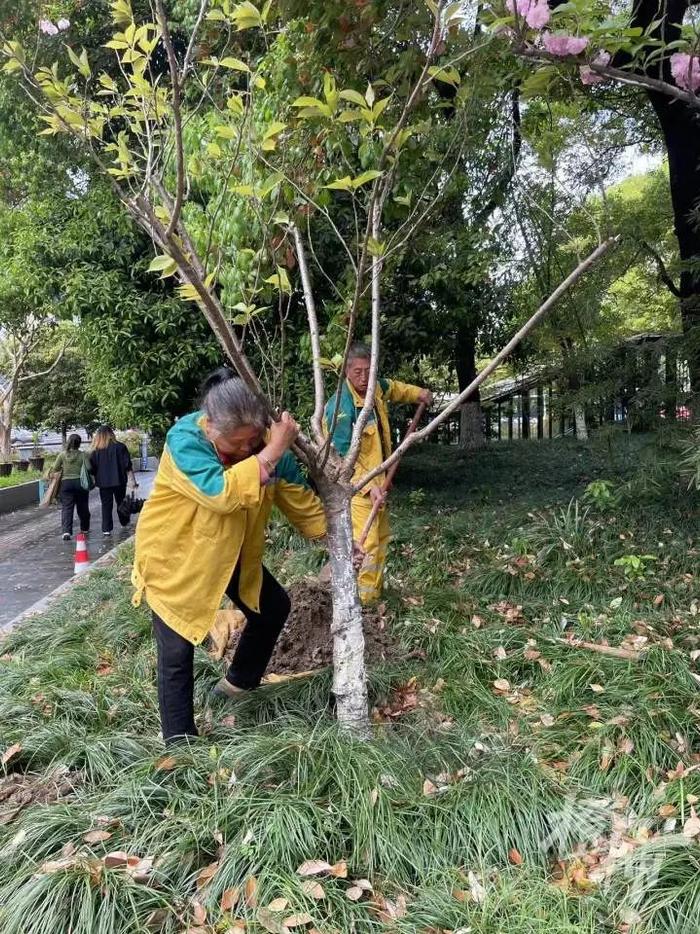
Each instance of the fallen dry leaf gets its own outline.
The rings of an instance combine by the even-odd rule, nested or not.
[[[422,792],[424,796],[431,796],[437,794],[438,788],[430,779],[426,779],[423,784],[422,788]]]
[[[365,879],[354,880],[353,885],[358,887],[364,891],[371,892],[373,891],[373,887],[369,880]]]
[[[346,898],[354,902],[359,901],[362,897],[363,893],[363,889],[358,886],[352,886],[345,891]]]
[[[247,879],[245,886],[245,899],[247,906],[254,909],[257,905],[257,886],[258,886],[256,877],[252,876]]]
[[[685,822],[683,826],[683,835],[690,838],[700,836],[700,818],[697,817],[694,808],[691,808],[691,815]]]
[[[107,868],[116,868],[125,867],[128,865],[129,855],[122,851],[114,851],[105,855],[102,861]]]
[[[320,860],[308,860],[301,864],[296,871],[299,876],[311,876],[329,872],[331,871],[332,867],[328,862]]]
[[[281,897],[277,897],[279,898],[274,899],[267,905],[265,910],[275,913],[284,911],[289,905],[288,899]]]
[[[90,844],[106,841],[112,837],[112,833],[104,830],[94,830],[87,833],[83,837],[83,841]]]
[[[308,879],[301,884],[302,891],[307,895],[317,900],[321,900],[326,897],[324,888],[320,883],[312,879]]]
[[[494,658],[498,660],[505,660],[507,657],[507,653],[505,649],[501,644],[493,651]]]
[[[660,806],[658,810],[658,815],[661,817],[666,818],[674,816],[677,814],[677,809],[675,805],[671,804],[665,804]]]
[[[593,683],[589,685],[592,691],[597,694],[601,694],[605,692],[605,688],[601,685],[596,683]]]
[[[543,726],[548,727],[553,726],[556,721],[554,716],[550,714],[544,714],[540,716],[540,720]]]
[[[155,765],[155,769],[161,771],[172,770],[176,765],[176,761],[175,757],[171,756],[163,756],[156,761]]]
[[[219,869],[219,862],[215,861],[202,869],[196,877],[196,886],[199,891],[208,884]]]
[[[307,913],[299,913],[285,918],[283,923],[286,928],[291,928],[305,926],[313,922],[313,918]]]
[[[497,691],[502,692],[506,692],[510,691],[511,687],[509,680],[499,678],[493,681],[493,686]]]
[[[519,851],[514,847],[510,849],[508,854],[509,862],[515,865],[522,865],[523,861],[523,858]]]
[[[227,889],[223,892],[220,903],[220,908],[222,912],[231,912],[240,899],[240,888],[234,888],[232,889]]]
[[[4,766],[5,765],[22,750],[22,745],[19,743],[15,743],[7,748],[3,753],[0,759],[0,764]]]
[[[347,864],[345,860],[341,860],[333,865],[330,869],[331,876],[344,879],[347,878],[348,873]]]
[[[193,900],[193,918],[196,924],[203,925],[207,923],[207,912],[205,907],[200,902]]]
[[[288,934],[288,929],[284,924],[280,918],[274,917],[276,916],[262,907],[257,913],[256,918],[260,925],[270,934]]]

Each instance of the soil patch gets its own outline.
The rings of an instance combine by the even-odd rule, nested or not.
[[[267,674],[291,675],[318,669],[332,664],[332,638],[330,630],[332,619],[332,599],[327,588],[311,578],[295,582],[288,590],[292,605],[290,615],[276,645]],[[365,625],[366,657],[369,663],[376,663],[398,655],[400,650],[387,630],[381,628],[380,621],[376,614],[365,612],[364,619]],[[240,635],[240,631],[231,632],[230,640],[225,655],[226,661],[230,663]]]

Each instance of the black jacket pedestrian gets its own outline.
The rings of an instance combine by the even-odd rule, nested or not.
[[[97,487],[119,487],[126,486],[129,472],[133,470],[131,458],[127,446],[121,442],[116,441],[103,448],[91,452],[90,459]]]

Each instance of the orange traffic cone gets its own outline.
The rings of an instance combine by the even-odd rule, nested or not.
[[[74,575],[79,575],[86,571],[89,567],[90,562],[87,545],[87,541],[85,533],[81,532],[76,535],[76,545],[74,569]]]

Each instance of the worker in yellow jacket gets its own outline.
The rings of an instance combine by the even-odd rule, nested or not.
[[[366,556],[358,576],[359,597],[364,606],[380,600],[390,531],[389,516],[385,502],[386,496],[382,489],[386,475],[380,472],[352,501],[352,521],[355,541],[359,540],[375,502],[380,502],[381,507],[364,545]],[[430,390],[395,380],[378,379],[373,410],[363,430],[359,455],[354,469],[353,482],[381,464],[391,453],[392,447],[387,403],[402,404],[431,404],[433,397]],[[369,347],[361,343],[354,343],[349,350],[344,382],[338,395],[331,398],[326,406],[324,421],[326,432],[332,431],[333,447],[343,456],[348,453],[355,423],[364,404],[369,381],[371,352]]]
[[[213,691],[224,699],[258,687],[290,610],[289,595],[262,563],[265,544],[265,529],[274,503],[306,538],[321,539],[327,531],[321,503],[304,481],[289,449],[299,430],[288,412],[269,426],[264,408],[252,392],[229,370],[222,368],[205,381],[201,410],[179,420],[168,433],[153,490],[145,505],[137,525],[133,580],[136,606],[144,595],[152,611],[158,663],[158,693],[162,732],[166,743],[197,732],[194,719],[194,646],[203,641],[213,624],[225,593],[245,615],[246,623],[229,670]]]

